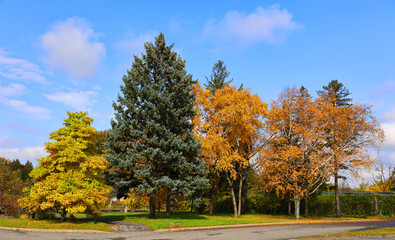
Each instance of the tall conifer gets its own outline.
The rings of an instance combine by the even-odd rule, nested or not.
[[[193,126],[190,119],[195,115],[193,107],[196,97],[192,95],[193,85],[192,75],[188,74],[185,69],[185,63],[177,53],[172,50],[173,45],[167,46],[163,33],[156,36],[155,43],[145,43],[145,52],[140,57],[134,56],[134,61],[131,68],[123,78],[123,83],[117,102],[113,104],[115,112],[115,119],[111,121],[112,128],[107,136],[107,153],[106,157],[110,163],[111,171],[107,177],[119,190],[120,195],[124,195],[130,188],[135,187],[137,191],[147,193],[150,198],[149,204],[150,208],[149,217],[154,219],[156,193],[163,188],[168,189],[168,206],[167,213],[171,215],[171,198],[178,194],[188,197],[193,196],[197,188],[207,186],[208,182],[205,177],[205,166],[199,157],[200,144],[192,133]]]

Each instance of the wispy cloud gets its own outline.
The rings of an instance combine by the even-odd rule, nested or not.
[[[41,45],[47,54],[43,59],[45,63],[52,67],[61,69],[73,78],[78,79],[86,78],[94,75],[106,52],[104,44],[98,41],[98,36],[84,19],[77,17],[73,17],[61,22],[56,23],[48,32],[41,36]]]
[[[395,81],[391,79],[390,79],[378,86],[378,87],[374,92],[373,90],[372,97],[380,97],[384,95],[391,94],[395,94]]]
[[[27,60],[11,57],[6,52],[4,49],[0,49],[0,76],[10,79],[18,79],[31,81],[39,83],[46,83],[46,79],[44,76],[44,71],[40,70],[39,66]]]
[[[70,106],[79,111],[89,111],[91,106],[97,102],[97,101],[94,97],[99,93],[95,91],[71,91],[69,92],[57,92],[50,94],[43,94],[48,100],[61,103],[66,106]]]
[[[134,35],[130,36],[123,40],[119,41],[114,44],[114,47],[125,51],[129,54],[139,55],[140,54],[145,51],[144,50],[144,43],[148,42],[152,42],[155,40],[155,36],[159,34],[158,33],[154,31],[152,32],[148,32],[138,35],[139,36]]]
[[[28,118],[45,119],[49,119],[50,117],[50,110],[42,107],[29,105],[28,103],[24,101],[14,100],[3,97],[0,96],[0,104],[2,104],[18,111],[21,112],[23,117]]]
[[[10,123],[6,125],[6,128],[9,129],[14,129],[22,131],[23,133],[30,134],[35,134],[38,132],[32,128],[25,125],[21,125],[16,123]]]
[[[291,32],[302,27],[303,26],[293,20],[293,15],[285,9],[280,9],[279,5],[274,5],[266,9],[259,6],[254,12],[248,14],[237,11],[231,11],[226,13],[223,19],[219,20],[212,20],[207,23],[204,29],[203,34],[204,39],[208,40],[220,45],[224,45],[224,44],[238,47],[243,49],[262,42],[270,44],[276,44],[282,42],[290,32]]]
[[[23,143],[24,142],[20,139],[4,137],[0,137],[0,148],[5,148],[14,147],[19,145]]]
[[[8,87],[0,85],[0,96],[8,97],[12,96],[16,96],[23,95],[26,91],[26,87],[23,85],[19,84],[11,83]],[[1,85],[1,81],[0,83]]]
[[[0,156],[4,157],[8,159],[13,160],[18,159],[24,161],[30,160],[31,161],[35,161],[39,158],[46,156],[47,154],[42,146],[31,146],[33,147],[17,148],[0,148]]]

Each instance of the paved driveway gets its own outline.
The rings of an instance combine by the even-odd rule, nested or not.
[[[99,234],[67,233],[48,233],[30,232],[16,231],[0,230],[0,239],[3,240],[36,240],[49,239],[58,240],[62,239],[73,240],[88,240],[92,239],[107,240],[128,240],[132,239],[151,240],[184,240],[188,239],[193,240],[244,240],[267,239],[291,239],[306,236],[324,234],[339,233],[351,231],[388,227],[395,227],[395,221],[389,222],[346,223],[316,224],[291,225],[273,226],[248,227],[242,228],[219,229],[175,232],[118,232]],[[376,238],[369,237],[364,239],[384,239],[380,236]],[[385,239],[395,239],[395,236],[389,236]]]

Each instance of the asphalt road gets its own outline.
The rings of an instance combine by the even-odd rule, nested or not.
[[[107,240],[128,240],[132,239],[147,240],[184,240],[188,239],[193,240],[234,240],[277,239],[292,239],[301,237],[314,235],[338,233],[387,227],[395,227],[395,221],[389,222],[346,223],[316,224],[290,225],[268,226],[222,229],[190,231],[174,232],[118,232],[98,234],[70,233],[57,233],[31,232],[0,230],[0,240],[41,240],[46,239],[61,240],[88,240],[92,239]],[[378,236],[379,237],[356,238],[359,239],[395,239],[395,236],[389,236],[385,238]],[[340,239],[346,240],[344,237]]]

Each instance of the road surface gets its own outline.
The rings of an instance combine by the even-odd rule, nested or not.
[[[62,240],[127,240],[135,239],[144,240],[184,240],[188,239],[193,240],[246,240],[279,239],[292,239],[307,236],[338,233],[387,227],[395,227],[395,221],[389,222],[376,222],[354,223],[309,224],[295,225],[266,226],[220,229],[204,230],[173,232],[123,232],[101,233],[92,234],[80,233],[58,233],[32,232],[0,230],[0,240],[41,240],[45,239]],[[388,236],[385,238],[379,237],[357,238],[358,239],[395,239],[395,236]],[[346,240],[346,238],[341,239]]]

